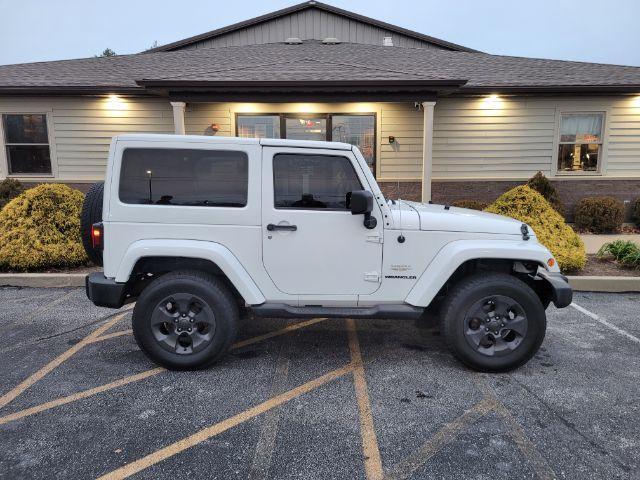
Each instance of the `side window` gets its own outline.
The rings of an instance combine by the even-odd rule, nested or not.
[[[46,118],[46,114],[3,114],[2,118],[8,164],[8,174],[13,175],[50,175],[52,171]]]
[[[243,207],[247,205],[248,185],[248,158],[246,153],[237,151],[185,149],[128,148],[123,153],[120,176],[119,197],[122,202],[130,204],[146,204],[215,207]]]
[[[274,208],[346,210],[346,193],[356,190],[361,190],[362,186],[349,159],[342,156],[291,154],[276,154],[273,159],[274,191]]]

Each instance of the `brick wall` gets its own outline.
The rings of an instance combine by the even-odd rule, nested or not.
[[[640,198],[640,179],[626,179],[584,178],[577,180],[550,180],[557,190],[565,207],[567,219],[571,222],[576,203],[583,198],[595,196],[611,196],[625,203],[626,209],[626,220],[630,221],[630,210],[635,199]],[[522,181],[478,181],[433,181],[432,186],[432,200],[436,203],[448,204],[458,200],[477,200],[488,203],[492,202],[503,193],[514,187],[526,183]],[[420,201],[421,195],[421,182],[382,182],[380,185],[385,197]]]

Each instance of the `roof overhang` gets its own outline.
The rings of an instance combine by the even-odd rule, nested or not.
[[[158,95],[191,102],[252,101],[274,102],[301,101],[413,101],[419,99],[430,99],[440,95],[447,95],[460,89],[467,81],[463,80],[448,80],[343,81],[194,81],[145,79],[136,82],[149,92]]]
[[[455,95],[474,95],[495,94],[518,95],[560,95],[575,96],[594,95],[617,94],[636,94],[640,93],[640,84],[618,85],[562,85],[540,86],[484,86],[480,87],[470,86],[465,86],[453,94]]]
[[[122,95],[147,95],[151,94],[142,87],[108,86],[13,86],[0,86],[0,95],[45,96],[59,96],[80,95],[84,96],[117,94]]]

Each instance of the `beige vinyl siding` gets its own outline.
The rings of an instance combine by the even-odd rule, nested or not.
[[[57,180],[70,181],[92,181],[104,178],[109,145],[113,136],[125,133],[173,133],[173,119],[171,107],[166,99],[121,98],[119,103],[114,110],[113,100],[108,98],[74,97],[31,98],[19,97],[0,97],[0,113],[47,113],[48,119],[51,157],[54,176]],[[6,176],[6,161],[3,147],[0,156],[0,175]],[[28,180],[39,177],[22,177]]]
[[[380,103],[381,117],[380,122],[381,126],[379,134],[380,142],[379,166],[377,176],[381,180],[420,180],[422,175],[423,127],[423,112],[412,103]],[[389,136],[395,137],[394,144],[389,144]]]
[[[633,176],[640,177],[640,96],[614,100],[609,111],[608,126],[609,133],[606,164],[606,173],[610,176],[629,177]]]
[[[389,31],[369,24],[324,11],[313,9],[308,9],[255,25],[250,26],[209,39],[194,43],[181,48],[188,49],[248,45],[283,42],[290,37],[295,37],[305,40],[321,40],[328,37],[338,38],[341,42],[382,45],[384,37],[392,37],[394,46],[429,49],[442,47],[432,43]]]

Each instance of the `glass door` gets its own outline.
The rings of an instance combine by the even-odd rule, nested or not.
[[[285,128],[285,138],[289,139],[323,141],[327,141],[327,126],[328,120],[327,116],[313,115],[288,115],[284,118]]]

